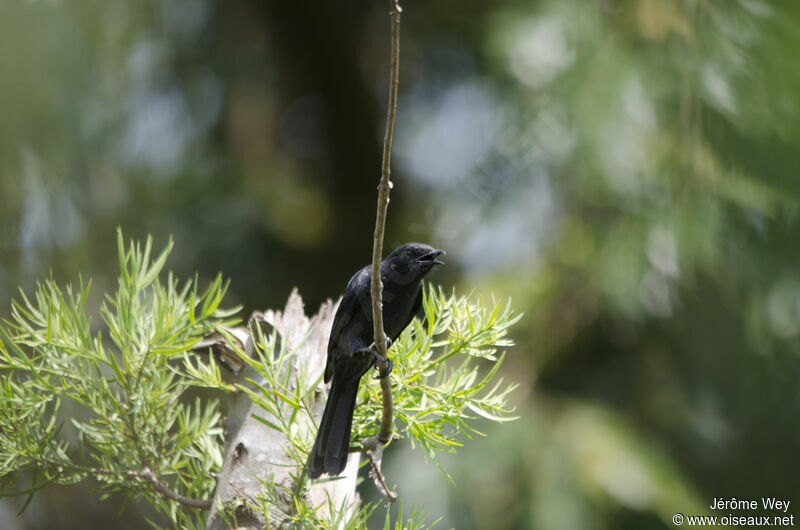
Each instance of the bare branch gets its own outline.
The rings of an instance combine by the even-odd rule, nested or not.
[[[371,289],[374,330],[374,342],[381,359],[380,370],[388,370],[388,359],[386,351],[386,337],[383,324],[382,311],[382,291],[383,287],[380,276],[380,265],[382,257],[386,216],[388,208],[390,190],[392,186],[390,179],[390,163],[396,113],[399,78],[399,32],[401,8],[397,0],[390,0],[391,37],[389,97],[387,113],[386,131],[383,146],[381,177],[378,188],[376,220],[373,245]],[[374,453],[376,457],[368,453],[373,469],[372,475],[378,488],[391,503],[398,497],[386,487],[385,479],[380,471],[380,462],[383,446],[391,439],[393,428],[393,407],[391,382],[389,377],[385,377],[381,380],[382,402],[383,410],[380,428]]]
[[[381,494],[390,502],[395,502],[398,497],[397,493],[389,489],[386,483],[386,479],[381,470],[381,463],[383,451],[382,446],[379,446],[374,455],[371,453],[367,453],[371,466],[370,475]]]
[[[387,114],[386,132],[384,140],[381,176],[378,191],[376,221],[373,246],[371,287],[375,345],[382,359],[380,363],[382,369],[388,369],[388,360],[386,354],[386,337],[383,325],[382,310],[382,284],[380,276],[380,265],[382,257],[385,223],[391,186],[390,177],[390,162],[395,120],[399,79],[399,29],[401,8],[395,0],[390,0],[391,10],[391,49],[389,99]],[[393,428],[393,410],[390,379],[386,377],[381,380],[381,386],[383,398],[383,413],[378,439],[385,443],[390,439]]]
[[[148,466],[135,474],[150,481],[154,489],[167,498],[177,502],[187,507],[208,510],[212,507],[213,503],[212,499],[197,499],[184,496],[175,492],[161,482],[155,474]]]

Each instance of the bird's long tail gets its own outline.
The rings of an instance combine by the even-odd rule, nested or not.
[[[332,476],[339,475],[344,469],[347,462],[353,416],[359,383],[359,379],[353,380],[340,380],[334,375],[327,401],[321,420],[317,436],[308,461],[308,473],[310,478],[317,478],[324,472]]]

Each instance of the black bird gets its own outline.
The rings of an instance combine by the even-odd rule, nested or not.
[[[324,381],[332,381],[316,439],[308,460],[308,473],[311,478],[318,478],[323,472],[333,476],[338,475],[345,469],[350,441],[353,415],[360,379],[379,359],[375,348],[371,296],[371,266],[367,265],[356,273],[349,282],[334,318],[328,345],[328,353]],[[384,329],[389,345],[397,338],[421,308],[422,296],[421,280],[436,264],[444,264],[435,258],[445,253],[426,244],[406,243],[396,248],[380,265],[383,287],[383,311]],[[388,375],[393,365],[390,361],[389,369],[379,374],[379,378]]]

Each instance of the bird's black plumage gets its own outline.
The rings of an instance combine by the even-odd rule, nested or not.
[[[324,380],[331,383],[328,399],[321,419],[318,433],[308,461],[308,473],[311,478],[317,478],[323,473],[339,475],[345,467],[349,448],[354,408],[360,379],[375,363],[377,358],[373,347],[373,324],[371,298],[371,265],[357,271],[348,284],[334,318],[328,345],[328,354]],[[422,298],[421,279],[437,264],[442,264],[436,258],[445,252],[421,243],[407,243],[396,248],[381,264],[381,278],[383,285],[383,317],[385,335],[394,342],[420,309]]]

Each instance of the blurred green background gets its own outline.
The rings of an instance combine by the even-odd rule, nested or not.
[[[525,317],[512,332],[517,344],[508,358],[504,377],[521,383],[515,398],[521,420],[493,427],[444,464],[453,473],[454,489],[433,466],[398,444],[388,453],[387,472],[408,505],[423,505],[442,528],[621,529],[672,528],[672,513],[698,514],[716,497],[780,496],[800,505],[800,426],[800,209],[800,2],[760,0],[437,0],[405,3],[402,31],[401,83],[387,246],[418,239],[447,249],[448,265],[430,279],[449,288],[511,298]],[[293,285],[299,287],[309,310],[339,295],[353,271],[370,260],[388,74],[388,9],[384,1],[288,2],[250,0],[40,1],[5,0],[0,8],[0,299],[6,302],[50,273],[61,282],[92,276],[95,296],[113,287],[116,275],[115,226],[136,240],[152,233],[159,245],[176,238],[170,266],[180,277],[223,275],[233,280],[226,303],[250,310],[282,307]],[[38,495],[19,519],[16,500],[0,500],[2,528],[141,528],[148,513],[118,497],[98,502],[89,488],[56,488]]]

